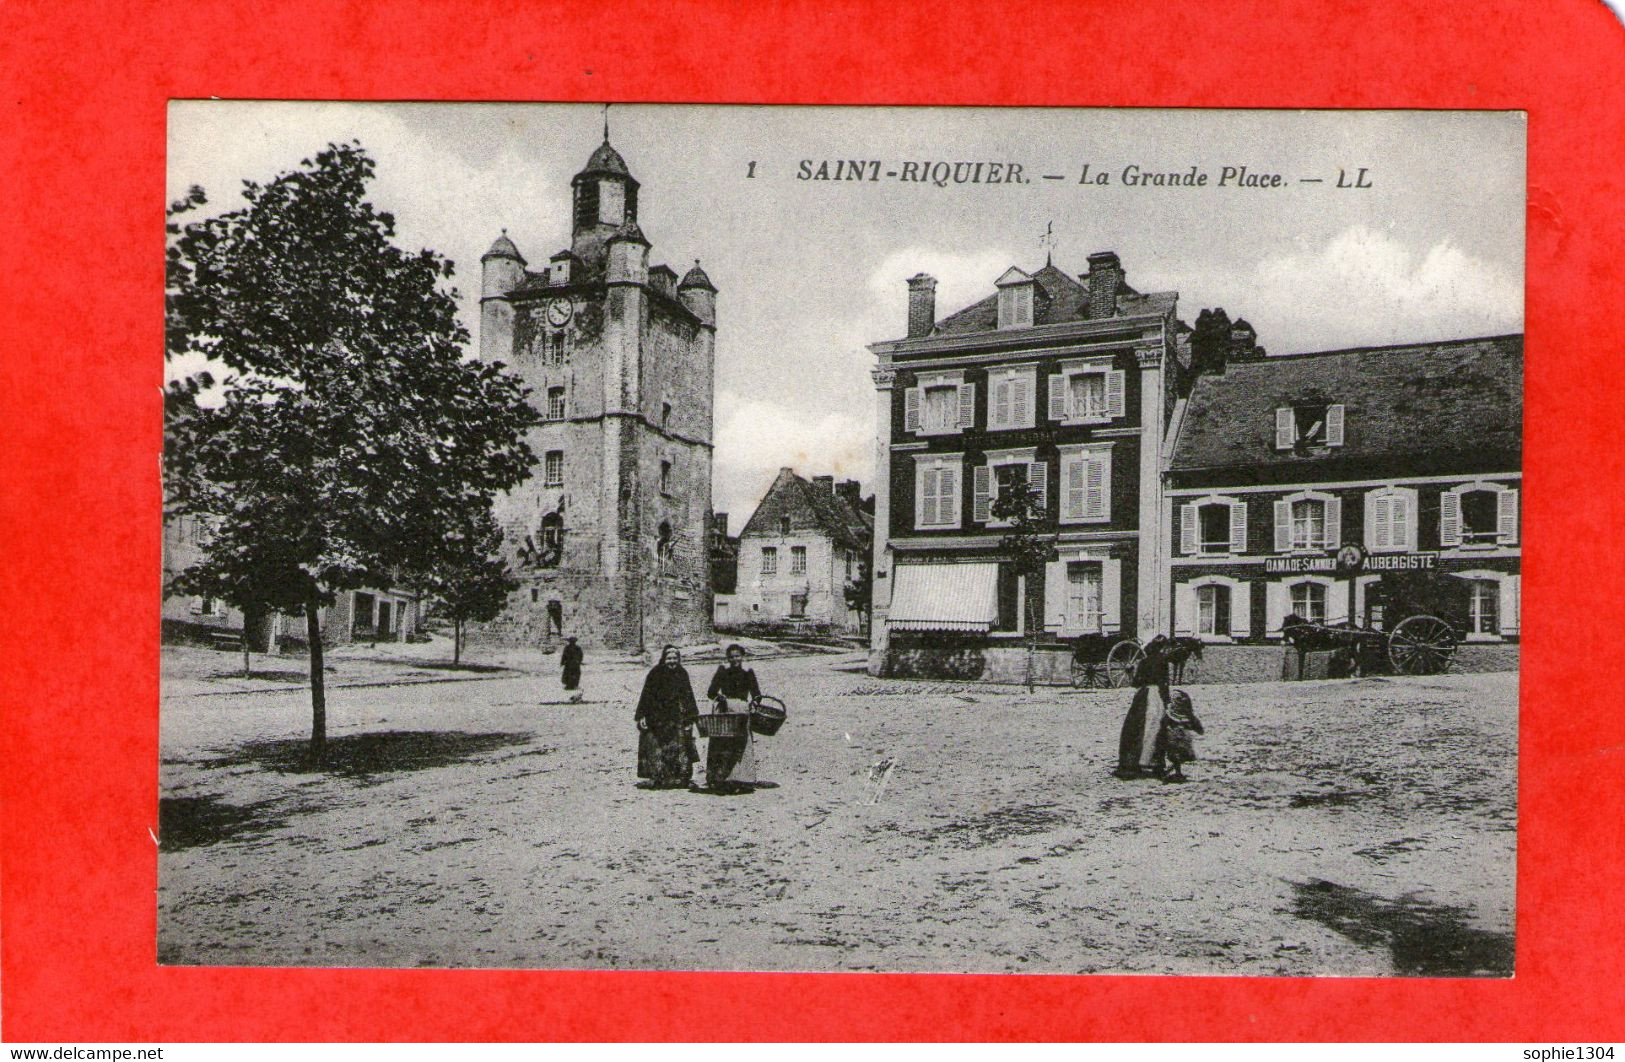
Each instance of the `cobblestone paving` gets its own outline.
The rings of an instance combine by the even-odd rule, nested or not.
[[[1185,786],[1110,776],[1125,694],[874,680],[854,668],[855,657],[816,656],[759,662],[763,687],[788,701],[792,716],[778,736],[758,743],[764,787],[739,797],[638,789],[631,706],[641,673],[624,665],[590,672],[584,704],[564,704],[553,676],[494,672],[469,681],[350,688],[331,692],[333,761],[321,775],[298,769],[309,698],[300,690],[201,696],[202,682],[171,690],[162,718],[159,956],[164,963],[293,965],[1507,976],[1512,966],[1517,676],[1510,674],[1193,688],[1208,733]],[[895,764],[875,803],[874,767],[888,758]],[[702,686],[710,665],[690,669]]]

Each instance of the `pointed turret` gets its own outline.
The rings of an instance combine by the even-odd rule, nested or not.
[[[716,298],[717,290],[697,259],[693,267],[687,272],[678,285],[678,296],[681,302],[704,323],[714,327],[716,322]]]
[[[574,199],[572,251],[594,271],[602,267],[605,247],[610,238],[628,228],[636,228],[638,182],[632,177],[622,156],[609,142],[607,137],[591,154],[585,167],[572,178]]]

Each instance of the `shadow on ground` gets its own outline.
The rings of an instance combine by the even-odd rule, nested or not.
[[[477,673],[502,673],[512,670],[498,665],[467,663],[454,663],[447,661],[414,661],[411,666],[422,669]]]
[[[455,731],[386,731],[357,734],[328,739],[323,767],[313,769],[307,762],[308,742],[304,739],[249,742],[222,756],[203,761],[200,766],[210,769],[249,766],[280,773],[321,773],[367,780],[376,775],[406,771],[415,771],[455,765],[496,750],[531,743],[532,735],[524,733],[474,733]]]
[[[1292,883],[1295,894],[1292,913],[1301,919],[1316,922],[1364,946],[1387,946],[1391,952],[1396,974],[1403,976],[1458,977],[1511,977],[1514,970],[1514,940],[1511,934],[1486,931],[1469,926],[1464,909],[1404,898],[1391,900],[1353,888],[1317,879],[1304,883]]]
[[[309,676],[308,670],[255,670],[246,674],[240,670],[234,671],[222,671],[211,674],[209,679],[238,680],[245,679],[271,681],[282,683],[293,683],[308,682]]]
[[[241,806],[228,804],[215,797],[164,797],[160,798],[158,835],[160,851],[170,852],[213,844],[230,839],[251,835],[283,825],[285,820],[265,814],[268,804]]]

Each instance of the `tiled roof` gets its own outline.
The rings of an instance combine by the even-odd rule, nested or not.
[[[683,276],[679,285],[680,288],[699,287],[716,292],[715,287],[696,259],[694,266]]]
[[[493,256],[514,258],[523,263],[525,260],[505,231],[495,240],[488,251],[482,256],[482,260]]]
[[[616,149],[605,139],[592,153],[586,165],[578,176],[593,174],[606,174],[624,176],[630,176],[626,163]]]
[[[1034,309],[1034,326],[1088,319],[1088,287],[1051,263],[1031,275],[1039,287]],[[998,295],[994,294],[939,321],[932,334],[955,334],[996,330],[998,321]],[[1177,297],[1176,293],[1140,294],[1125,283],[1120,283],[1117,295],[1117,313],[1122,314],[1142,314],[1171,312]]]
[[[774,482],[740,533],[741,537],[752,535],[778,536],[781,517],[789,516],[793,532],[816,531],[827,535],[843,546],[854,549],[867,549],[872,538],[873,516],[851,504],[848,499],[798,475],[790,468],[781,469]]]
[[[1523,336],[1506,336],[1272,357],[1229,364],[1223,373],[1201,375],[1194,384],[1170,464],[1171,470],[1300,467],[1320,461],[1354,462],[1415,455],[1435,462],[1516,461],[1521,453]],[[1302,454],[1274,449],[1275,410],[1281,406],[1321,402],[1345,405],[1345,445],[1318,453]]]

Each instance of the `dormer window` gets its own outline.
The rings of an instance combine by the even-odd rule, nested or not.
[[[1311,403],[1289,405],[1276,408],[1275,445],[1276,450],[1299,450],[1326,447],[1338,447],[1344,445],[1345,406],[1341,404]]]
[[[599,202],[599,223],[618,226],[625,221],[625,187],[619,180],[605,180],[600,183]]]
[[[1011,268],[995,283],[998,290],[998,316],[997,327],[1001,329],[1031,327],[1034,320],[1034,280],[1019,269]]]

